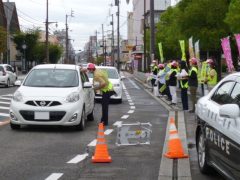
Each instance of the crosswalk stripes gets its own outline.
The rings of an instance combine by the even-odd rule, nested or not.
[[[0,98],[0,121],[4,119],[5,118],[9,117],[9,115],[10,103],[12,98],[12,94],[7,94],[5,95],[1,95]]]

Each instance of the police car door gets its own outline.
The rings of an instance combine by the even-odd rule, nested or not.
[[[224,135],[225,133],[223,125],[223,120],[219,115],[219,109],[221,105],[231,103],[230,95],[233,85],[234,87],[235,82],[233,81],[226,81],[228,82],[223,82],[216,90],[210,99],[206,103],[207,108],[206,115],[206,120],[208,124],[206,126],[206,131],[205,129],[206,134],[207,146],[208,156],[212,161],[213,159],[214,164],[221,169],[224,169],[228,160],[228,155],[229,139]]]
[[[230,145],[225,147],[227,148],[225,151],[225,158],[226,162],[225,163],[225,167],[229,172],[229,173],[233,175],[235,179],[240,179],[240,155],[239,157],[240,149],[240,121],[239,114],[238,118],[235,119],[231,118],[227,118],[225,117],[223,122],[224,134],[226,135],[225,144],[229,144]],[[231,104],[237,104],[240,108],[240,83],[236,83],[231,93],[231,97],[230,99],[232,100]]]

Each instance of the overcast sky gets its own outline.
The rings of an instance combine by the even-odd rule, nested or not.
[[[95,30],[102,32],[101,24],[104,24],[105,30],[110,30],[112,27],[108,24],[111,20],[110,13],[116,15],[117,7],[110,5],[112,4],[114,5],[115,0],[49,0],[49,22],[58,22],[58,26],[57,29],[54,23],[49,25],[50,31],[59,30],[65,29],[66,14],[71,15],[71,8],[74,12],[74,17],[68,17],[69,33],[71,39],[74,39],[73,45],[75,50],[83,49],[84,45],[88,40],[90,35],[95,35]],[[28,28],[38,27],[42,27],[43,31],[45,29],[46,13],[46,0],[9,0],[11,2],[15,2],[16,4],[21,30],[24,30]],[[120,24],[121,28],[120,32],[123,38],[127,38],[127,11],[132,11],[131,1],[129,5],[126,4],[126,0],[121,0]],[[117,20],[115,15],[115,28],[116,30]],[[5,3],[7,0],[3,0]],[[101,34],[98,35],[101,36]]]

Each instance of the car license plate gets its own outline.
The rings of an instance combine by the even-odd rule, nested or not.
[[[40,120],[40,119],[43,120],[49,120],[49,112],[36,112],[34,113],[34,117],[37,121],[37,119]]]

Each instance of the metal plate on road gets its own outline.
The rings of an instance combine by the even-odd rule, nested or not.
[[[123,145],[131,145],[146,144],[150,144],[150,139],[152,130],[151,129],[152,125],[149,123],[134,123],[132,124],[122,124],[119,126],[118,127],[117,132],[117,136],[116,145],[120,146]]]

